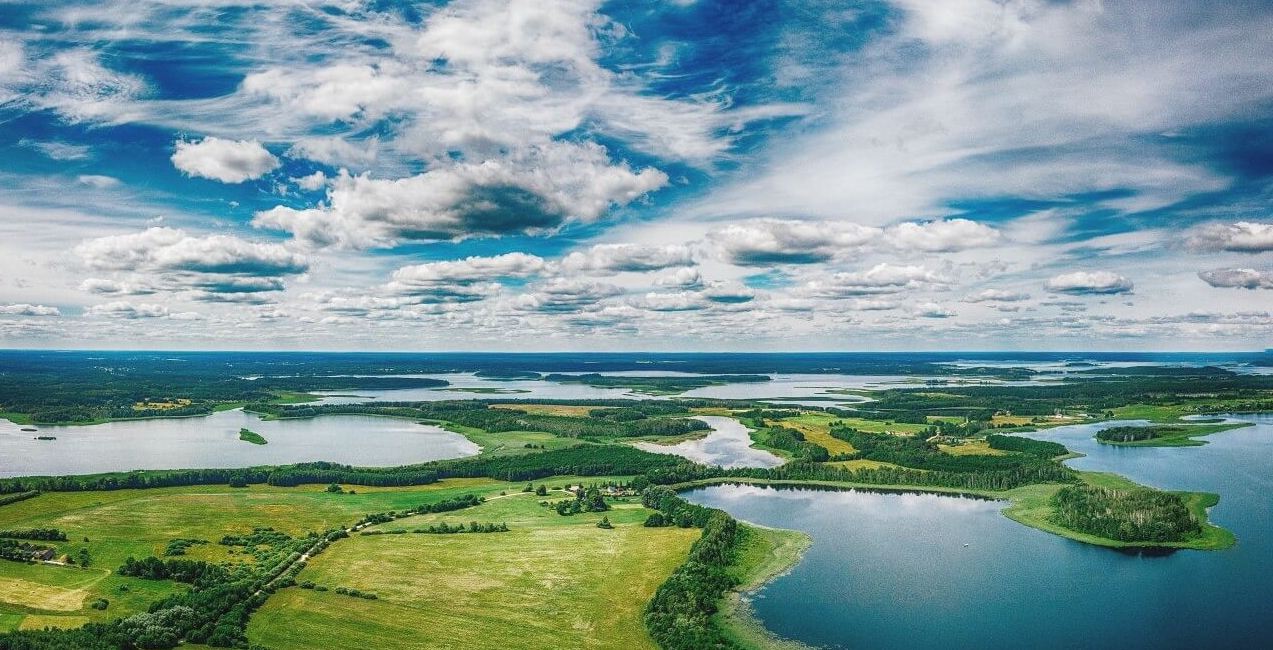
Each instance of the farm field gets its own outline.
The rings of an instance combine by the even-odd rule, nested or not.
[[[278,649],[322,647],[376,647],[391,637],[395,648],[487,648],[530,647],[579,648],[654,648],[641,621],[642,610],[658,586],[681,564],[700,531],[696,529],[642,527],[642,522],[651,512],[636,502],[615,504],[611,512],[562,516],[538,502],[559,499],[517,492],[459,512],[409,517],[371,529],[408,530],[437,523],[506,523],[511,531],[503,533],[437,535],[412,533],[357,536],[336,545],[310,563],[297,578],[330,588],[326,591],[288,587],[274,596],[253,617],[248,630],[250,641]],[[338,585],[377,595],[374,601],[333,592]],[[603,515],[613,522],[613,530],[596,527]]]

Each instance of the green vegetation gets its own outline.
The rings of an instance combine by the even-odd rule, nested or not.
[[[648,529],[639,525],[650,511],[635,503],[616,503],[609,512],[562,517],[541,506],[532,494],[513,491],[507,498],[491,498],[460,516],[508,523],[509,532],[490,535],[381,534],[344,539],[308,565],[297,578],[318,585],[340,585],[378,595],[376,600],[354,599],[315,589],[281,589],[251,618],[249,641],[278,650],[325,647],[443,647],[501,650],[507,647],[649,649],[656,647],[640,623],[642,609],[658,587],[684,559],[697,531],[677,528]],[[415,516],[394,523],[412,528],[464,523],[446,513]],[[613,529],[598,528],[602,516],[610,519]]]
[[[1120,489],[1087,485],[1062,487],[1053,497],[1053,521],[1066,528],[1123,542],[1182,542],[1201,535],[1201,525],[1192,515],[1183,498],[1176,494],[1147,489]]]
[[[1054,458],[1070,454],[1069,450],[1063,445],[1053,442],[1036,440],[1024,437],[995,434],[986,436],[987,445],[992,449],[1019,452],[1046,458]]]
[[[239,439],[257,445],[264,445],[269,442],[261,435],[246,428],[241,428],[239,432]]]
[[[1196,440],[1196,437],[1247,426],[1249,423],[1226,423],[1220,424],[1126,426],[1113,427],[1101,430],[1094,436],[1098,441],[1108,444],[1127,446],[1198,446],[1206,444],[1206,441]]]

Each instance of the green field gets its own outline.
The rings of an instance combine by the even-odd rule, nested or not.
[[[109,574],[128,557],[162,556],[169,541],[181,537],[215,542],[226,534],[247,532],[256,526],[270,526],[293,535],[352,523],[366,513],[398,509],[470,492],[495,496],[501,491],[521,490],[522,485],[479,479],[455,479],[427,486],[404,488],[355,488],[358,494],[329,494],[319,485],[290,488],[259,486],[237,489],[221,486],[210,486],[100,492],[56,492],[0,507],[0,529],[54,527],[66,533],[70,541],[52,543],[60,555],[77,556],[79,549],[87,548],[93,560],[88,569],[42,564],[0,562],[0,606],[1,622],[11,628],[32,623],[77,625],[89,620],[105,620],[147,609],[149,603],[184,587],[170,583],[126,578]],[[213,543],[193,547],[187,552],[192,559],[250,561],[245,555],[229,555],[227,547]],[[89,604],[99,597],[111,602],[106,611],[91,609]]]
[[[384,530],[409,529],[436,523],[507,523],[511,532],[455,535],[397,534],[358,536],[344,540],[313,560],[297,578],[332,588],[339,586],[376,594],[376,601],[294,587],[276,593],[251,619],[249,639],[277,650],[320,647],[371,648],[390,644],[398,648],[653,648],[640,617],[644,607],[656,589],[686,557],[690,544],[700,535],[697,529],[645,528],[641,524],[650,512],[637,502],[619,503],[607,514],[615,529],[598,529],[599,512],[562,516],[538,503],[545,498],[523,493],[511,494],[459,512],[410,517],[379,526]]]

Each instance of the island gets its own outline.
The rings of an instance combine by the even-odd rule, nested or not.
[[[269,442],[264,437],[257,433],[246,428],[241,428],[239,432],[239,439],[256,445],[264,445]]]

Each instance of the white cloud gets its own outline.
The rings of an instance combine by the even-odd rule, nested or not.
[[[562,271],[573,272],[587,271],[605,273],[634,272],[647,272],[676,267],[688,267],[695,263],[689,246],[678,244],[671,244],[660,246],[650,246],[626,243],[619,244],[598,244],[584,251],[572,252],[560,261]]]
[[[703,279],[698,269],[689,267],[682,267],[669,272],[656,279],[655,284],[659,286],[669,287],[692,288],[700,287],[703,283]]]
[[[667,176],[657,169],[632,170],[625,165],[610,165],[605,149],[598,145],[556,143],[507,158],[488,160],[480,164],[461,164],[395,180],[340,174],[328,187],[326,204],[312,209],[298,210],[281,206],[257,214],[253,222],[257,227],[284,230],[312,244],[352,248],[391,246],[402,240],[440,240],[482,235],[548,231],[570,221],[593,222],[617,205],[624,205],[666,184]]]
[[[587,280],[555,278],[534,287],[532,292],[519,295],[514,303],[518,310],[557,313],[574,312],[596,304],[605,299],[621,295],[624,290],[614,285]]]
[[[934,284],[944,284],[949,281],[942,276],[921,266],[881,263],[864,272],[834,273],[822,278],[809,281],[797,290],[803,295],[829,299],[836,299],[869,295],[897,293],[909,289]]]
[[[996,289],[986,289],[968,296],[963,301],[969,303],[992,302],[1018,302],[1027,300],[1031,297],[1028,293],[1018,292]]]
[[[707,299],[715,303],[734,304],[750,302],[755,298],[755,291],[738,282],[712,282],[702,291],[702,295]]]
[[[735,264],[766,266],[774,264],[800,264],[826,261],[845,249],[854,248],[870,242],[880,234],[880,230],[849,223],[768,219],[757,219],[728,225],[709,234],[709,240],[720,246],[727,260]]]
[[[175,167],[191,177],[201,177],[225,183],[236,184],[261,177],[279,167],[279,160],[256,140],[227,140],[210,136],[198,141],[177,141],[171,159]]]
[[[29,139],[20,139],[18,145],[36,150],[50,159],[58,161],[68,161],[85,160],[92,157],[92,149],[88,146],[56,141],[37,141]]]
[[[1188,233],[1186,241],[1188,247],[1193,250],[1203,252],[1227,251],[1232,252],[1257,253],[1273,251],[1273,223],[1264,223],[1242,221],[1231,224],[1215,223],[1198,227]]]
[[[56,307],[42,305],[23,303],[17,303],[15,304],[0,304],[0,315],[35,316],[60,316],[60,310]]]
[[[167,307],[153,303],[133,303],[125,301],[116,301],[92,306],[86,311],[86,315],[105,317],[129,319],[156,318],[167,318],[170,313]]]
[[[1248,268],[1231,268],[1229,269],[1217,269],[1199,272],[1197,276],[1212,287],[1223,288],[1268,289],[1273,289],[1273,272],[1259,270]]]
[[[1090,272],[1081,271],[1057,275],[1048,280],[1044,285],[1048,290],[1053,292],[1080,295],[1088,294],[1095,295],[1103,295],[1129,293],[1134,289],[1133,282],[1121,275],[1107,271],[1100,271]]]
[[[303,177],[293,178],[290,180],[302,189],[309,191],[315,191],[321,189],[327,185],[328,178],[324,172],[320,170]]]
[[[122,182],[113,177],[101,175],[81,175],[76,178],[78,183],[92,187],[96,189],[107,189],[119,186]]]
[[[86,241],[75,247],[73,252],[92,270],[116,272],[113,278],[90,278],[81,283],[81,290],[102,295],[141,295],[161,292],[188,292],[191,299],[203,302],[236,302],[259,303],[268,299],[263,294],[284,290],[283,278],[304,273],[309,269],[309,260],[279,244],[250,241],[227,235],[193,236],[182,230],[164,227],[154,227],[138,233],[108,236]]]
[[[989,226],[965,219],[957,218],[923,223],[903,223],[886,229],[885,236],[889,243],[900,250],[930,252],[952,252],[991,246],[1000,241],[1000,233]]]
[[[956,312],[946,308],[937,303],[931,302],[925,302],[915,306],[914,313],[917,317],[940,319],[950,318],[955,316]]]

